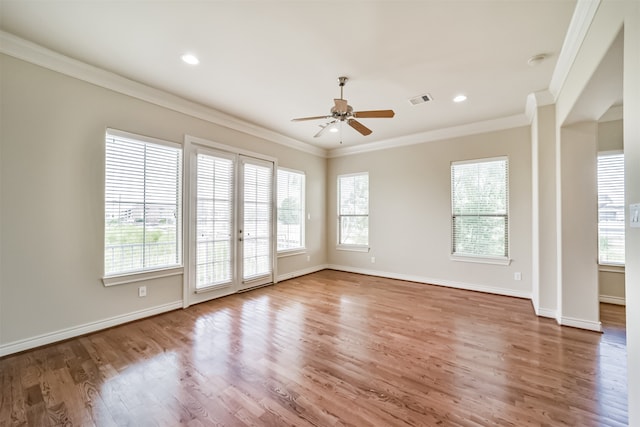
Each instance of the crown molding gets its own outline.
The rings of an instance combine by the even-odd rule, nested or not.
[[[335,149],[328,151],[328,158],[334,158],[387,149],[413,145],[442,140],[508,129],[531,125],[525,113],[511,116],[466,124],[452,127],[439,129],[371,143],[364,145],[353,146]]]
[[[0,30],[0,52],[16,58],[89,83],[203,120],[300,151],[324,158],[332,158],[417,144],[530,125],[530,121],[525,114],[521,114],[408,135],[356,146],[332,149],[325,149],[300,141],[183,98],[71,58],[6,32]]]
[[[554,104],[555,102],[554,96],[552,94],[549,90],[545,90],[533,93],[530,93],[527,97],[525,109],[525,114],[529,121],[529,123],[532,123],[535,113],[537,108],[545,106]]]
[[[578,0],[563,43],[549,86],[549,90],[556,101],[560,91],[563,86],[578,53],[581,47],[587,32],[601,3],[601,0]]]
[[[244,133],[320,157],[326,157],[327,150],[291,138],[270,130],[175,95],[151,87],[116,74],[68,57],[4,31],[0,31],[0,52],[13,57],[119,93],[123,94],[218,125]]]

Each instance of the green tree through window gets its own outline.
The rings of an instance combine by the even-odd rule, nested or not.
[[[508,258],[508,163],[506,158],[499,158],[464,162],[454,162],[451,167],[452,209],[452,253],[456,255],[486,257]]]

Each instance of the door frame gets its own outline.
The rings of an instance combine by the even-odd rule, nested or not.
[[[184,173],[183,186],[183,243],[183,287],[182,291],[183,309],[191,305],[247,290],[248,289],[239,289],[236,283],[231,286],[225,286],[197,293],[191,289],[191,278],[194,273],[193,261],[195,260],[195,214],[194,203],[196,195],[196,187],[195,183],[197,166],[196,157],[198,149],[209,149],[223,152],[236,157],[235,163],[240,162],[240,155],[272,163],[273,167],[272,175],[271,208],[272,223],[271,228],[272,273],[273,277],[272,284],[277,283],[277,241],[276,237],[277,223],[276,218],[277,158],[189,135],[185,135],[184,139],[183,168]],[[240,209],[234,209],[234,241],[233,248],[236,261],[239,254],[237,237],[237,226],[240,220],[238,216]],[[238,164],[234,170],[234,199],[237,204],[238,190]],[[237,270],[233,274],[238,275]],[[238,277],[241,282],[242,277]]]

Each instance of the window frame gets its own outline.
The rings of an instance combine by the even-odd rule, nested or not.
[[[306,172],[284,167],[278,166],[276,172],[276,182],[275,186],[276,198],[276,216],[275,220],[276,226],[276,252],[278,257],[288,256],[297,254],[306,253],[306,222],[307,218],[306,209]],[[282,249],[278,248],[279,222],[279,218],[280,208],[278,203],[280,184],[280,170],[284,173],[301,175],[301,185],[299,197],[300,211],[300,246],[296,247]]]
[[[103,199],[103,217],[104,221],[103,226],[104,237],[103,244],[103,274],[102,281],[105,286],[110,286],[164,277],[179,275],[183,273],[184,261],[184,238],[183,199],[184,159],[183,148],[181,144],[173,142],[127,132],[115,129],[107,128],[105,132]],[[175,226],[176,263],[145,268],[107,272],[106,267],[107,233],[107,169],[107,147],[110,139],[139,144],[167,147],[175,150],[177,154],[176,185],[176,219]],[[143,206],[146,206],[147,195],[143,195]]]
[[[601,151],[597,153],[596,166],[597,192],[598,205],[597,208],[597,233],[598,239],[597,243],[598,251],[598,265],[606,268],[609,267],[618,273],[618,269],[624,271],[626,260],[625,246],[626,234],[626,218],[627,214],[624,196],[625,192],[625,180],[624,173],[625,169],[624,154],[624,150],[610,150],[608,151]],[[601,157],[612,157],[618,155],[621,159],[622,177],[621,175],[622,187],[622,208],[619,212],[623,217],[622,225],[623,235],[623,255],[625,259],[623,262],[607,261],[601,261],[601,249],[600,245],[601,241],[600,230],[601,226],[600,197],[600,176],[599,172],[600,168],[599,163]]]
[[[457,161],[452,161],[450,167],[450,173],[451,221],[450,225],[451,235],[450,260],[457,261],[501,265],[510,265],[511,261],[510,254],[511,243],[510,234],[511,223],[510,206],[509,201],[510,197],[509,160],[507,155],[485,158],[481,158]],[[478,164],[494,162],[498,161],[505,161],[505,213],[487,214],[481,216],[496,217],[501,217],[505,218],[505,226],[504,237],[505,239],[504,256],[498,256],[487,254],[481,254],[459,253],[455,252],[456,245],[455,236],[455,218],[461,216],[478,217],[481,215],[461,215],[455,213],[455,201],[454,170],[455,166],[460,165]]]
[[[355,172],[357,173],[341,174],[337,176],[337,228],[336,232],[337,236],[337,242],[336,249],[340,250],[360,252],[368,252],[370,249],[370,189],[369,172]],[[357,177],[358,176],[366,176],[367,180],[367,214],[342,214],[341,198],[342,190],[341,179],[353,177]],[[342,243],[342,219],[348,217],[367,217],[367,227],[366,244],[358,244]]]

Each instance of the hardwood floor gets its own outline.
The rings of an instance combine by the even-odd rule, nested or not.
[[[559,326],[553,320],[536,317],[528,300],[326,270],[268,287],[175,311],[64,342],[0,359],[0,425],[59,426],[209,426],[214,425],[237,426],[438,426],[525,426],[622,426],[627,424],[626,355],[623,307],[602,305],[603,334]]]

